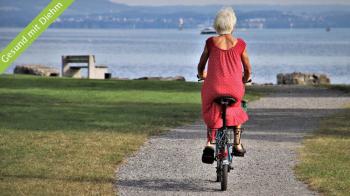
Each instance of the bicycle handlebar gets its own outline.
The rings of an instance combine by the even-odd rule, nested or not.
[[[247,80],[249,81],[243,82],[245,84],[253,82],[252,81],[252,79]]]
[[[198,73],[197,76],[198,82],[205,80],[204,79],[199,77]]]

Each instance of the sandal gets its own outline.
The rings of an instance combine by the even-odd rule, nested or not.
[[[237,148],[238,145],[234,145],[232,149],[232,155],[235,156],[240,157],[244,157],[244,155],[246,152],[246,151],[242,144],[240,144],[242,148],[240,149]]]
[[[213,164],[213,163],[215,160],[215,155],[214,157],[215,152],[214,148],[211,146],[206,146],[203,151],[202,160],[203,163],[208,164]]]
[[[244,155],[246,152],[245,148],[243,146],[240,141],[241,137],[241,133],[242,133],[244,129],[242,128],[238,128],[236,127],[234,131],[234,138],[235,136],[234,141],[235,139],[234,144],[232,149],[232,153],[230,153],[234,156],[240,157],[244,157]],[[241,148],[238,148],[239,145],[241,145]]]

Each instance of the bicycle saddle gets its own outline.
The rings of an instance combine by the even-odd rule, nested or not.
[[[221,96],[223,97],[219,97],[214,100],[214,102],[220,105],[225,105],[230,106],[238,101],[235,100],[237,99],[232,98],[234,97],[226,96]]]

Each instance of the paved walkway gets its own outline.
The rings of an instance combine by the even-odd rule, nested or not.
[[[192,125],[171,130],[165,134],[151,138],[134,156],[129,158],[119,169],[116,174],[117,179],[116,184],[119,195],[250,195],[318,195],[308,190],[306,185],[296,180],[292,169],[296,163],[296,150],[299,146],[303,137],[317,127],[320,119],[337,111],[346,103],[350,103],[350,97],[346,97],[343,93],[322,88],[300,87],[276,87],[267,90],[274,93],[248,105],[249,109],[250,121],[245,125],[246,130],[242,136],[242,140],[248,152],[244,158],[236,158],[233,163],[235,169],[229,173],[228,191],[220,192],[220,184],[216,182],[215,164],[207,165],[201,163],[201,153],[206,140],[205,126],[202,121]]]

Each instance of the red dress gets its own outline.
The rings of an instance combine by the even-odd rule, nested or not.
[[[209,54],[207,76],[202,87],[201,95],[202,99],[202,116],[206,124],[209,129],[217,129],[222,127],[221,108],[218,104],[214,103],[214,99],[220,96],[233,96],[237,101],[235,104],[227,108],[226,120],[228,126],[236,126],[248,121],[248,116],[241,106],[241,101],[243,98],[245,91],[244,85],[242,79],[243,66],[242,65],[241,56],[246,46],[245,42],[241,39],[237,39],[236,45],[228,50],[219,49],[213,42],[213,37],[211,37],[206,40],[206,44]]]

